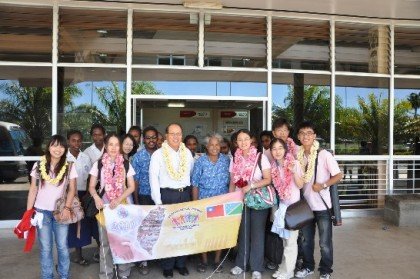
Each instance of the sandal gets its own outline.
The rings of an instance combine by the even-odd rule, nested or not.
[[[96,254],[95,252],[92,258],[93,261],[97,263],[101,262],[100,261],[100,256],[98,251]]]
[[[213,268],[215,272],[215,273],[219,273],[223,272],[223,265],[220,264],[220,262],[217,262],[213,264]]]
[[[89,262],[85,259],[81,257],[82,258],[77,258],[70,260],[74,263],[76,263],[82,266],[88,266],[89,264]]]
[[[205,263],[200,262],[197,267],[197,271],[201,273],[202,273],[206,272],[208,265]]]

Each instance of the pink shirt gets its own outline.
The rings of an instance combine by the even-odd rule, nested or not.
[[[42,187],[40,182],[39,185],[37,195],[35,201],[34,207],[38,209],[47,210],[51,211],[55,210],[55,204],[58,199],[62,197],[64,189],[64,186],[67,182],[67,176],[60,185],[55,185],[44,181]],[[38,161],[34,165],[30,175],[38,180],[39,174],[37,170]],[[73,163],[70,172],[69,179],[77,178],[78,177],[76,169]],[[53,179],[55,176],[51,170],[49,174]]]
[[[254,183],[259,181],[263,179],[263,175],[257,163],[255,169],[254,174],[252,180]],[[271,165],[267,157],[263,154],[259,155],[262,156],[261,159],[261,164],[262,170],[270,169],[271,167]],[[233,169],[233,159],[232,157],[229,169],[229,172],[232,173]]]
[[[296,184],[295,182],[294,175],[292,175],[291,186],[290,184],[291,190],[291,195],[289,199],[285,200],[280,200],[282,203],[288,206],[299,201],[300,199],[300,190]],[[301,176],[303,175],[302,170],[298,161],[296,159],[295,163],[294,172]],[[282,180],[284,176],[284,172],[283,168],[279,168],[279,172]]]
[[[341,172],[339,168],[338,164],[331,153],[326,150],[321,150],[318,155],[318,164],[317,171],[316,182],[322,184],[329,180],[331,176],[335,176]],[[314,183],[314,176],[310,182],[304,185],[304,196],[313,211],[321,211],[326,210],[325,206],[319,194],[321,194],[325,202],[330,209],[331,207],[331,200],[330,195],[329,188],[322,190],[318,193],[313,191],[312,186]],[[305,155],[305,163],[307,159]]]
[[[93,165],[91,169],[89,174],[93,176],[98,177],[98,161],[96,161]],[[135,172],[130,162],[129,165],[129,169],[126,175],[126,177],[131,177],[135,175]],[[105,184],[104,181],[104,168],[102,165],[101,172],[101,182],[100,180],[101,190],[102,190]],[[106,196],[105,194],[102,198],[105,203],[109,203],[108,198],[107,200]],[[112,168],[114,164],[113,162],[112,166]]]

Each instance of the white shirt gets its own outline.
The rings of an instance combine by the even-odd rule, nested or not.
[[[157,206],[158,205],[162,204],[160,188],[168,188],[177,189],[189,186],[191,185],[190,180],[191,173],[193,169],[194,161],[191,152],[187,152],[187,168],[186,172],[184,176],[181,180],[176,180],[172,179],[167,171],[162,152],[162,147],[152,154],[151,159],[149,170],[149,176],[151,191],[151,197]],[[176,151],[169,147],[170,157],[175,171],[178,171],[180,162],[180,150]]]
[[[75,158],[68,150],[67,156],[67,160],[74,163],[78,176],[76,182],[77,180],[77,190],[80,191],[86,191],[87,187],[87,181],[91,167],[92,166],[90,158],[84,152],[80,151],[77,158]]]
[[[91,165],[93,165],[96,161],[100,160],[99,159],[102,155],[104,151],[104,147],[103,146],[102,150],[99,150],[94,143],[83,151],[89,157],[91,161]]]

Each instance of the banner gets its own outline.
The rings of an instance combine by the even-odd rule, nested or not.
[[[237,239],[243,205],[243,195],[241,191],[201,200],[177,204],[153,206],[121,205],[112,210],[107,206],[104,210],[106,227],[110,246],[115,264],[119,264],[199,253],[234,247],[237,243]]]

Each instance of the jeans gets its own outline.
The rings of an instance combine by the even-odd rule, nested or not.
[[[319,243],[321,254],[321,258],[318,269],[321,274],[332,273],[333,257],[332,227],[332,224],[329,212],[327,210],[323,211],[314,211],[314,221],[306,226],[302,229],[302,233],[303,239],[302,238],[303,261],[303,268],[307,268],[313,271],[315,267],[314,254],[314,249],[315,227],[318,226],[319,234]]]
[[[54,277],[53,241],[54,238],[55,240],[58,258],[58,266],[57,270],[60,278],[65,279],[69,278],[69,273],[70,261],[67,243],[68,229],[68,225],[61,224],[56,221],[53,216],[52,211],[36,209],[44,215],[42,228],[37,227],[38,235],[38,239],[40,251],[41,279],[53,279]]]

